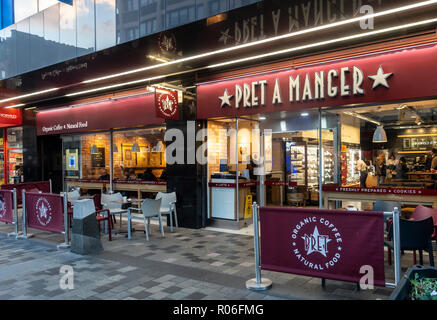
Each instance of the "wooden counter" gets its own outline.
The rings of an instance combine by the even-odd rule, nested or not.
[[[437,209],[437,190],[431,189],[398,188],[370,188],[348,187],[343,187],[328,185],[324,185],[323,190],[324,208],[329,209],[331,201],[349,201],[362,202],[387,201],[400,202],[401,204],[412,205],[429,205]]]
[[[164,181],[145,181],[117,180],[113,180],[113,191],[134,191],[138,193],[138,199],[142,199],[141,194],[143,192],[167,192],[167,183]],[[77,187],[83,189],[85,189],[100,190],[103,194],[104,190],[110,190],[110,181],[108,180],[77,179],[65,179],[67,190],[71,187]]]

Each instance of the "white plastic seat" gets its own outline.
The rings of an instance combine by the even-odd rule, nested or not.
[[[67,198],[68,202],[72,203],[80,198],[80,191],[77,189],[74,190],[70,192],[67,192]]]
[[[119,193],[114,193],[112,194],[102,194],[101,197],[101,204],[103,209],[108,209],[115,220],[115,214],[119,214],[120,218],[120,229],[122,225],[122,214],[128,211],[121,209],[123,204],[119,201],[123,201],[123,196]]]
[[[176,192],[169,193],[165,193],[159,192],[158,193],[155,198],[156,199],[160,199],[162,200],[160,210],[161,215],[169,215],[170,219],[170,231],[173,232],[173,217],[175,222],[175,226],[178,227],[177,213],[176,208],[176,204],[177,200],[176,196]]]
[[[161,234],[162,237],[164,237],[164,232],[160,210],[161,204],[161,199],[145,199],[142,203],[140,208],[134,208],[132,207],[128,208],[128,239],[131,239],[131,220],[135,219],[144,221],[144,225],[146,236],[146,240],[149,241],[150,225],[150,218],[154,217],[158,217]]]

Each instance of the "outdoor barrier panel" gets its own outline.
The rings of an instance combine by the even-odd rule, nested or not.
[[[25,192],[25,207],[26,223],[27,227],[60,233],[63,233],[64,229],[64,212],[63,197],[57,194],[39,193],[33,193]]]
[[[22,192],[23,190],[27,191],[36,190],[40,191],[44,193],[51,193],[52,191],[52,187],[51,180],[47,180],[49,181],[28,182],[15,184],[5,184],[0,187],[3,190],[11,190],[16,189],[17,191],[17,201],[20,205],[22,202]]]
[[[0,221],[7,223],[14,223],[14,208],[13,191],[5,190],[0,190]]]
[[[374,285],[385,286],[384,261],[384,214],[380,212],[368,212],[350,211],[289,208],[261,207],[260,212],[261,240],[261,269],[343,281],[359,283],[364,274],[359,272],[362,266],[369,266],[373,268]]]

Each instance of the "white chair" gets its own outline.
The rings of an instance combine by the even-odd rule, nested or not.
[[[120,216],[120,229],[122,225],[122,214],[128,211],[122,209],[122,205],[121,201],[123,200],[123,196],[119,193],[114,193],[112,194],[102,194],[101,197],[101,204],[103,208],[103,209],[107,209],[110,211],[111,215],[115,218],[114,214],[119,214]]]
[[[150,218],[154,217],[158,217],[160,229],[162,237],[164,237],[164,232],[160,210],[161,204],[161,199],[145,199],[142,203],[140,208],[136,208],[132,207],[128,208],[128,239],[131,239],[131,220],[135,219],[144,221],[144,225],[146,236],[146,240],[149,241],[150,223]],[[137,214],[139,213],[135,214],[135,212],[139,212],[143,215]]]
[[[173,217],[174,215],[175,226],[178,227],[177,213],[176,208],[176,204],[177,200],[176,196],[176,192],[169,193],[165,193],[159,192],[158,193],[155,198],[156,199],[162,199],[160,211],[161,215],[169,215],[170,217],[170,231],[173,232]]]
[[[74,191],[68,192],[67,193],[67,201],[71,203],[72,205],[72,203],[80,198],[80,191],[77,189],[72,190]]]

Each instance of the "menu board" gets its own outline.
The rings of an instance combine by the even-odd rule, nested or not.
[[[402,146],[404,151],[425,151],[430,150],[437,147],[437,136],[434,136],[430,135],[428,136],[427,136],[404,137]]]
[[[91,167],[105,167],[105,148],[101,147],[103,148],[97,148],[97,153],[93,154],[91,154]]]

